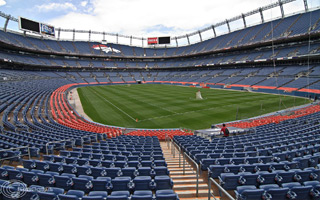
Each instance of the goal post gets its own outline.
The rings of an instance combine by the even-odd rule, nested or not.
[[[202,100],[203,99],[201,93],[200,88],[196,93],[196,99],[198,100]]]

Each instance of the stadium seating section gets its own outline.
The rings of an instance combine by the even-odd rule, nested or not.
[[[242,128],[250,128],[251,133],[238,135],[226,138],[214,138],[210,140],[194,135],[192,131],[180,129],[164,129],[158,130],[138,129],[134,130],[95,123],[80,116],[70,105],[68,98],[72,98],[71,89],[91,85],[132,84],[140,82],[147,84],[169,84],[196,87],[242,90],[290,95],[317,99],[320,93],[320,67],[318,55],[320,50],[319,36],[320,30],[320,10],[317,9],[249,27],[194,44],[180,47],[146,48],[110,43],[105,45],[97,42],[65,41],[41,38],[9,31],[0,30],[0,115],[2,119],[0,125],[0,199],[51,199],[69,200],[73,199],[162,200],[179,200],[178,196],[173,190],[173,183],[159,141],[170,138],[200,166],[202,172],[208,173],[209,177],[218,181],[222,188],[233,191],[238,199],[320,199],[320,106],[316,103],[292,109],[289,115],[282,115],[271,114],[244,121],[226,122],[227,126]],[[9,197],[4,191],[11,191]]]

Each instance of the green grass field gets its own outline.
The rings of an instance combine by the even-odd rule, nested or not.
[[[181,127],[193,129],[203,129],[208,128],[213,124],[230,121],[238,119],[244,119],[276,111],[280,109],[284,109],[310,102],[305,99],[286,96],[275,95],[247,92],[243,92],[227,90],[209,89],[201,89],[203,100],[195,100],[195,94],[199,88],[154,84],[142,84],[140,85],[130,85],[94,86],[82,87],[77,89],[85,112],[92,120],[104,124],[132,128],[177,128]]]

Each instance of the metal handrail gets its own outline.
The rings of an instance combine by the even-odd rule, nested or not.
[[[197,178],[196,185],[196,197],[198,197],[199,189],[199,166],[190,156],[185,153],[187,152],[184,152],[184,156],[185,156],[187,156],[190,160],[192,162],[195,164],[197,169],[196,170],[196,180]],[[183,172],[185,175],[185,157],[184,157],[183,168]]]
[[[75,140],[73,139],[68,139],[66,140],[54,141],[46,143],[46,154],[49,155],[48,150],[49,143],[50,144],[55,144],[69,141],[73,141],[72,146],[73,148]]]
[[[172,144],[179,150],[179,167],[181,167],[181,152],[182,154],[181,147],[177,144],[175,142],[175,141],[171,140]]]
[[[208,181],[208,200],[210,200],[212,196],[215,200],[217,200],[214,195],[212,191],[211,193],[211,182],[215,184],[214,185],[218,187],[219,191],[222,191],[224,195],[225,194],[228,198],[230,200],[235,200],[235,198],[234,198],[222,187],[212,178],[209,175],[209,171],[208,174],[208,178],[209,176]],[[222,196],[221,194],[220,196]]]
[[[27,154],[28,156],[30,160],[31,158],[30,147],[28,146],[24,146],[20,147],[7,149],[4,149],[0,150],[0,152],[13,151],[21,149],[28,149],[28,154]],[[1,158],[0,161],[5,160],[12,159],[10,158],[20,157],[26,155],[26,154],[22,154],[15,156],[11,157]]]

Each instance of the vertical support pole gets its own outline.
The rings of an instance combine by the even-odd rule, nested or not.
[[[132,47],[132,36],[130,36],[130,44]]]
[[[116,35],[116,42],[118,45],[118,32]]]
[[[178,41],[177,37],[175,37],[176,45],[177,48],[178,46]]]
[[[186,36],[189,46],[190,44],[190,42],[188,34],[186,34]]]
[[[10,16],[8,16],[5,21],[4,28],[4,32],[8,31],[7,30],[7,27],[9,22]]]
[[[303,0],[305,9],[305,11],[308,11],[308,5],[307,0]]]
[[[226,20],[226,23],[228,28],[229,34],[231,31],[230,25],[228,20]]]
[[[260,15],[261,19],[261,23],[264,23],[264,19],[263,12],[262,8],[259,8]]]
[[[61,28],[58,28],[58,40],[60,40],[60,38]]]
[[[75,41],[75,29],[73,29],[73,41]]]
[[[244,28],[247,28],[246,19],[245,21],[245,16],[246,15],[242,14],[243,24],[244,22]]]
[[[88,31],[89,35],[89,40],[88,40],[90,43],[91,39],[91,30]]]
[[[278,0],[281,13],[282,18],[284,18],[284,13],[283,4],[281,0]]]
[[[198,32],[200,39],[201,43],[203,41],[202,38],[201,32],[199,30]]]
[[[211,27],[213,31],[214,35],[214,37],[218,36],[216,35],[215,26],[213,24]]]

